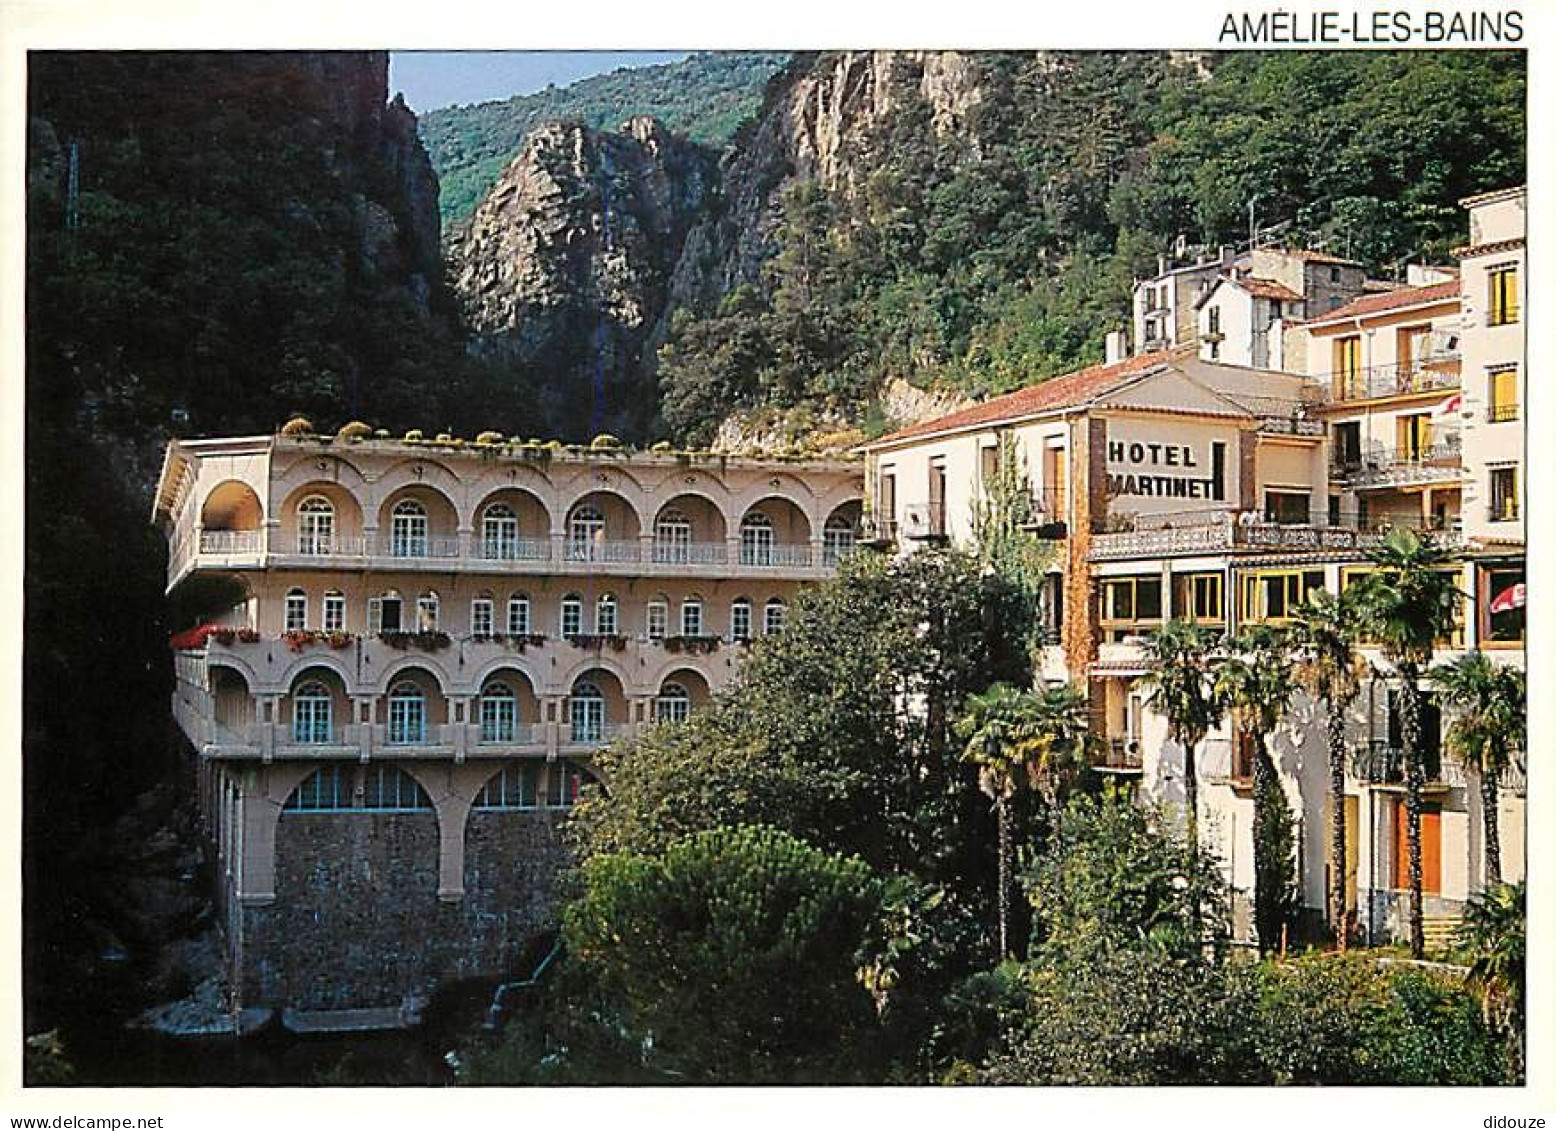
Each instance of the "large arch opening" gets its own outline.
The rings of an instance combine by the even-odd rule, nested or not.
[[[296,673],[281,704],[281,721],[285,741],[292,744],[309,745],[339,744],[345,740],[346,727],[352,723],[352,703],[340,674],[331,668],[320,666],[309,666]]]
[[[458,556],[457,513],[452,501],[439,490],[423,484],[402,487],[391,494],[380,508],[378,554],[404,558],[450,558]]]
[[[489,560],[544,560],[548,554],[551,523],[550,513],[539,497],[524,488],[510,487],[495,491],[485,497],[476,508],[474,519],[476,555]]]
[[[637,513],[626,498],[612,491],[592,491],[575,501],[568,511],[565,530],[566,557],[570,561],[601,562],[638,560],[640,524]]]
[[[264,521],[264,510],[257,494],[248,484],[235,480],[228,480],[217,485],[206,497],[201,508],[200,553],[237,553],[258,551],[260,531]]]
[[[793,500],[778,496],[771,496],[758,502],[748,509],[742,519],[740,531],[740,562],[746,566],[802,566],[810,564],[811,525],[805,513]]]
[[[653,559],[658,564],[721,564],[727,558],[726,523],[722,511],[707,497],[697,494],[685,493],[672,498],[657,513],[654,524]]]
[[[568,695],[563,734],[570,743],[576,745],[597,746],[611,741],[628,720],[628,702],[621,683],[615,674],[603,668],[590,668],[575,679]]]

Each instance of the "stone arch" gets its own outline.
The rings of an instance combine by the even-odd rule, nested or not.
[[[239,479],[228,479],[219,483],[205,494],[201,507],[201,526],[206,531],[254,531],[263,526],[265,517],[264,507],[255,488]]]
[[[219,659],[210,660],[207,667],[207,690],[214,691],[212,677],[225,671],[231,673],[241,680],[247,692],[252,695],[261,684],[260,678],[248,661],[239,656],[230,653],[221,655]]]
[[[386,695],[391,686],[408,671],[424,671],[430,676],[431,682],[429,689],[435,688],[440,696],[447,697],[456,680],[440,663],[423,653],[416,653],[391,661],[382,668],[372,686],[378,696]]]
[[[679,684],[690,694],[692,710],[700,710],[710,702],[713,694],[710,682],[703,672],[694,667],[683,665],[669,670],[661,677],[656,694],[662,695],[667,684]]]
[[[376,517],[379,541],[386,551],[390,544],[395,509],[403,502],[413,501],[421,505],[426,515],[427,538],[434,543],[456,539],[463,517],[454,497],[437,485],[419,482],[401,484],[383,493],[379,499]],[[447,556],[430,552],[427,556]]]
[[[812,517],[804,505],[785,495],[767,494],[751,502],[741,515],[739,531],[741,542],[740,559],[742,565],[777,565],[800,564],[808,557],[811,540],[820,533],[813,529]],[[761,520],[771,530],[765,541],[774,549],[767,551],[762,548],[764,539],[747,532],[755,529]]]
[[[646,518],[637,500],[613,486],[596,484],[592,489],[576,494],[569,499],[560,515],[564,537],[571,539],[571,526],[573,517],[582,507],[591,506],[600,511],[604,519],[604,540],[608,542],[634,542],[651,520]]]
[[[379,506],[392,495],[408,486],[422,486],[437,490],[447,497],[462,520],[467,518],[461,507],[469,490],[466,481],[446,465],[434,458],[406,457],[389,466],[374,482],[374,502]]]
[[[620,466],[614,465],[604,468],[591,463],[578,466],[575,474],[565,480],[558,478],[557,487],[559,498],[558,519],[565,524],[568,515],[587,496],[598,492],[619,496],[634,515],[639,531],[651,528],[652,514],[650,507],[653,496],[634,475]]]
[[[691,523],[691,542],[696,543],[722,543],[728,536],[731,524],[730,517],[726,507],[727,499],[715,499],[707,492],[689,488],[678,491],[664,502],[655,513],[653,530],[657,531],[660,520],[668,511],[681,511]]]
[[[495,486],[480,497],[471,509],[469,524],[479,543],[482,537],[484,517],[489,508],[499,505],[507,506],[513,511],[518,525],[518,538],[531,541],[547,541],[557,519],[541,491],[534,486],[522,483],[511,483]]]
[[[502,682],[514,692],[517,714],[516,722],[522,735],[523,728],[532,727],[541,722],[541,701],[534,681],[528,673],[508,659],[500,659],[485,666],[473,684],[475,699],[470,708],[472,724],[482,725],[482,702],[486,688],[495,682]]]
[[[350,689],[356,686],[357,681],[355,673],[351,671],[340,658],[321,650],[309,652],[296,658],[283,672],[280,682],[282,688],[289,689],[295,684],[299,675],[309,668],[320,668],[327,669],[335,674],[346,688]]]
[[[300,690],[315,684],[321,685],[329,694],[331,718],[331,741],[340,741],[343,727],[355,721],[355,710],[348,681],[332,663],[306,662],[292,670],[279,706],[279,716],[277,721],[281,726],[285,742],[295,741],[296,698]]]
[[[369,482],[358,467],[350,460],[335,454],[319,452],[300,455],[283,466],[277,466],[275,482],[277,488],[290,493],[299,483],[312,482],[334,483],[359,499],[366,497],[370,489]]]
[[[317,496],[327,500],[334,509],[334,537],[344,544],[361,538],[364,527],[364,517],[357,493],[342,484],[328,480],[312,478],[290,489],[275,517],[279,522],[283,537],[283,547],[288,550],[296,546],[300,528],[299,509],[305,500]]]
[[[627,688],[632,685],[622,675],[615,665],[596,661],[582,667],[567,684],[566,698],[567,702],[563,722],[563,741],[571,744],[608,741],[616,729],[630,721],[630,702],[627,696]],[[597,688],[603,701],[603,727],[598,738],[589,738],[586,732],[580,732],[577,693],[588,684]]]

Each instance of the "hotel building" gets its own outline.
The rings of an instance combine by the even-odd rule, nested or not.
[[[551,881],[565,860],[559,824],[602,745],[644,727],[675,724],[729,683],[748,641],[779,630],[799,587],[826,577],[853,547],[861,509],[862,473],[857,461],[805,461],[509,444],[351,438],[347,432],[171,442],[155,498],[155,518],[169,539],[168,591],[211,610],[199,627],[175,637],[174,716],[198,754],[202,799],[217,852],[222,913],[237,1005],[285,1009],[300,1028],[342,1019],[386,1025],[413,1013],[436,985],[459,977],[500,975],[525,941],[552,922]]]
[[[1146,708],[1137,680],[1147,671],[1140,636],[1176,617],[1231,631],[1250,623],[1284,624],[1315,587],[1338,592],[1367,570],[1366,551],[1389,526],[1426,527],[1461,550],[1462,624],[1438,657],[1480,647],[1504,663],[1523,663],[1522,431],[1516,424],[1524,341],[1521,323],[1523,195],[1521,188],[1468,199],[1471,233],[1458,276],[1329,304],[1286,332],[1307,367],[1286,373],[1208,359],[1203,341],[1078,371],[865,444],[869,527],[907,551],[932,540],[970,541],[975,504],[997,469],[1003,439],[1013,440],[1054,553],[1046,593],[1043,678],[1085,685],[1099,742],[1095,771],[1130,781],[1149,797],[1181,805],[1183,752],[1167,740],[1165,721]],[[1359,928],[1374,941],[1403,935],[1406,879],[1397,685],[1380,676],[1367,684],[1348,719],[1352,756],[1346,785],[1347,885]],[[1444,931],[1485,878],[1478,783],[1441,750],[1446,720],[1429,700],[1422,726],[1429,782],[1423,823],[1424,887],[1429,923]],[[1270,745],[1298,827],[1298,866],[1304,907],[1321,916],[1330,883],[1327,851],[1328,759],[1322,708],[1299,695]],[[1247,933],[1253,880],[1251,748],[1226,723],[1198,749],[1202,835],[1218,855],[1237,894],[1239,930]],[[1503,876],[1516,880],[1524,874],[1524,775],[1516,770],[1503,781],[1501,828]]]

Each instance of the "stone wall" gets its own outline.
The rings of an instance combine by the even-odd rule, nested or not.
[[[467,826],[466,893],[456,901],[438,900],[439,834],[434,813],[285,813],[276,837],[276,898],[272,904],[245,908],[233,952],[240,974],[244,1005],[310,1010],[397,1009],[425,1000],[439,984],[458,978],[500,975],[524,940],[551,923],[554,909],[553,880],[564,859],[559,828],[563,814],[540,811],[472,812]]]

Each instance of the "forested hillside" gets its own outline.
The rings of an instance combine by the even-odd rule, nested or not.
[[[1008,389],[1101,358],[1105,333],[1125,323],[1131,282],[1181,235],[1194,244],[1247,239],[1250,206],[1259,225],[1290,221],[1283,238],[1353,256],[1381,272],[1403,258],[1442,262],[1465,231],[1458,197],[1523,180],[1525,74],[1522,55],[1474,52],[1248,54],[1182,57],[1157,54],[992,54],[964,56],[958,129],[936,129],[936,105],[910,68],[888,113],[854,112],[833,142],[845,167],[826,174],[786,174],[785,161],[737,153],[726,170],[725,197],[750,192],[728,178],[772,185],[750,214],[772,217],[762,256],[734,250],[740,234],[725,230],[708,242],[744,266],[723,269],[723,287],[687,288],[659,362],[664,417],[671,431],[705,437],[732,406],[824,404],[862,416],[884,377],[895,375],[979,393]],[[844,68],[883,65],[830,58],[773,94],[764,116],[793,115],[819,84],[864,86]]]
[[[419,129],[442,186],[440,209],[445,231],[464,223],[535,128],[552,121],[577,122],[596,130],[612,131],[634,115],[652,115],[680,134],[706,145],[720,147],[760,108],[765,84],[787,61],[787,54],[774,52],[725,52],[699,54],[678,62],[643,68],[625,68],[575,83],[505,100],[431,111],[422,116]]]

